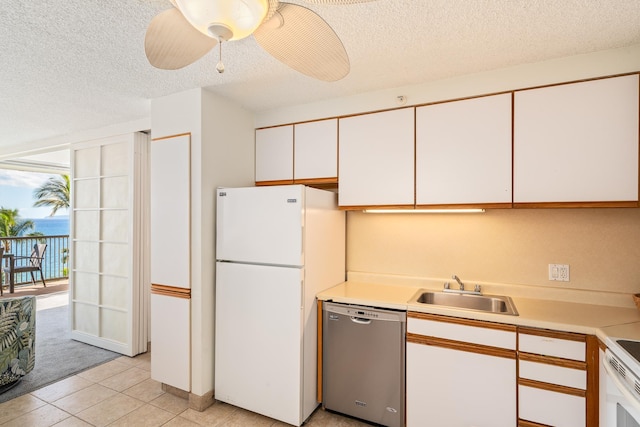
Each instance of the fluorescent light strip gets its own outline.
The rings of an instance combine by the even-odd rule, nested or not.
[[[405,214],[423,214],[446,213],[481,213],[486,211],[483,209],[366,209],[362,211],[365,213],[382,213]]]

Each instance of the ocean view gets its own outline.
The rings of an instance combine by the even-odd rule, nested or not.
[[[60,216],[58,217],[34,218],[24,218],[31,220],[34,224],[34,228],[25,234],[36,232],[41,233],[47,237],[46,240],[37,237],[15,240],[10,245],[10,253],[19,256],[29,256],[35,243],[46,243],[48,246],[45,253],[43,268],[45,279],[56,277],[62,277],[66,276],[66,265],[63,260],[69,243],[67,237],[49,238],[52,236],[69,236],[69,216]],[[30,281],[30,275],[26,273],[17,275],[16,279],[17,283]]]
[[[31,219],[34,223],[35,227],[33,231],[40,232],[46,236],[63,235],[69,235],[69,216],[61,216],[59,217],[52,217]]]

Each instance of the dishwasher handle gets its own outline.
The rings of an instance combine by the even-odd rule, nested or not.
[[[366,325],[370,324],[372,320],[367,318],[363,318],[359,317],[351,316],[351,321],[355,323],[360,324]]]

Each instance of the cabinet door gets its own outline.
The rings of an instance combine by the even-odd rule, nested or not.
[[[305,180],[330,179],[333,183],[337,182],[337,163],[338,155],[337,151],[338,143],[337,119],[326,120],[297,124],[294,127],[294,179],[297,181]]]
[[[586,422],[586,402],[585,397],[566,394],[548,390],[520,385],[518,389],[519,397],[519,415],[520,419],[545,425],[560,427],[584,427]]]
[[[151,340],[153,344],[151,348],[151,378],[160,382],[185,391],[191,391],[191,381],[190,374],[191,370],[190,355],[191,351],[190,332],[190,300],[186,298],[181,298],[153,293],[150,298],[151,312]]]
[[[638,138],[639,128],[638,75],[626,76],[515,92],[514,111],[514,203],[565,202],[638,202]]]
[[[190,190],[191,170],[191,143],[189,134],[173,137],[153,140],[151,144],[150,169],[150,207],[151,284],[184,288],[190,288],[190,266],[191,256],[190,246],[191,194]]]
[[[517,422],[516,409],[516,360],[512,359],[409,342],[407,346],[406,355],[406,390],[407,427],[433,426],[446,427],[472,426],[481,427],[515,427]]]
[[[428,205],[512,204],[512,121],[511,94],[498,95],[424,106],[416,109],[416,205]]]
[[[255,182],[264,182],[275,181],[279,183],[293,183],[293,125],[283,126],[256,130],[255,141]]]
[[[414,107],[396,110],[362,115],[340,119],[339,126],[339,179],[340,183],[339,200],[340,206],[414,206]]]

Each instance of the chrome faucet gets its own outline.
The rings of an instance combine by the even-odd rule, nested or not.
[[[450,288],[450,282],[445,282],[443,291],[446,292],[466,294],[482,295],[481,288],[480,284],[476,284],[473,291],[469,290],[465,290],[465,285],[456,274],[451,277],[459,284],[459,290],[455,290]]]
[[[464,289],[464,282],[463,284],[457,275],[453,275],[452,278],[457,281],[459,285],[459,288],[462,292]]]

